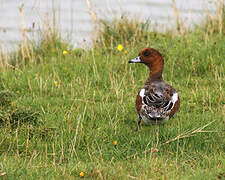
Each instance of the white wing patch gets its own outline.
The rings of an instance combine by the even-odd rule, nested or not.
[[[175,105],[175,103],[178,99],[178,93],[174,93],[171,99],[171,100]]]
[[[141,89],[141,90],[139,94],[142,98],[144,97],[145,89]]]
[[[178,93],[175,92],[171,98],[171,100],[169,104],[168,103],[167,107],[172,103],[173,104],[172,107],[167,110],[167,111],[171,111],[173,108],[178,99]]]

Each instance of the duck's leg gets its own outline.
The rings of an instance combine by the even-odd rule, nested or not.
[[[139,129],[140,124],[142,119],[140,115],[138,113],[138,119],[136,129],[137,132]]]

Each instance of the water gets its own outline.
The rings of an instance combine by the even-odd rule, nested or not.
[[[90,39],[94,37],[94,32],[95,26],[87,4],[87,0],[28,0],[0,0],[0,45],[4,50],[17,48],[18,44],[22,39],[21,27],[24,27],[26,31],[26,36],[30,39],[37,39],[39,30],[46,28],[49,23],[54,19],[63,37],[70,37],[74,47],[81,47],[90,43]],[[175,22],[174,11],[172,7],[172,0],[95,0],[88,0],[91,2],[93,11],[96,13],[98,19],[106,19],[110,20],[116,17],[120,17],[124,12],[130,17],[139,18],[143,20],[150,19],[153,28],[157,27],[158,31],[163,31],[168,28],[170,29],[175,27]],[[216,8],[214,1],[210,0],[176,0],[175,2],[180,20],[184,23],[187,28],[192,28],[194,24],[197,24],[203,21],[207,12],[215,14]],[[19,9],[23,9],[24,21],[24,25]]]

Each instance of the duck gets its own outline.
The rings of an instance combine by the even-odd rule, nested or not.
[[[146,65],[150,71],[149,76],[146,81],[144,87],[140,89],[136,97],[135,109],[138,116],[136,131],[138,130],[141,122],[143,119],[144,124],[148,125],[157,124],[164,124],[178,112],[180,105],[180,101],[179,96],[175,89],[164,81],[162,75],[163,74],[164,62],[163,56],[155,49],[148,47],[141,50],[137,57],[128,61],[128,63],[140,63]]]

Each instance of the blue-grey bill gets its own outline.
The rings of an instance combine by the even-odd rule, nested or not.
[[[128,61],[128,63],[141,63],[141,60],[139,56],[137,56],[137,57]]]

